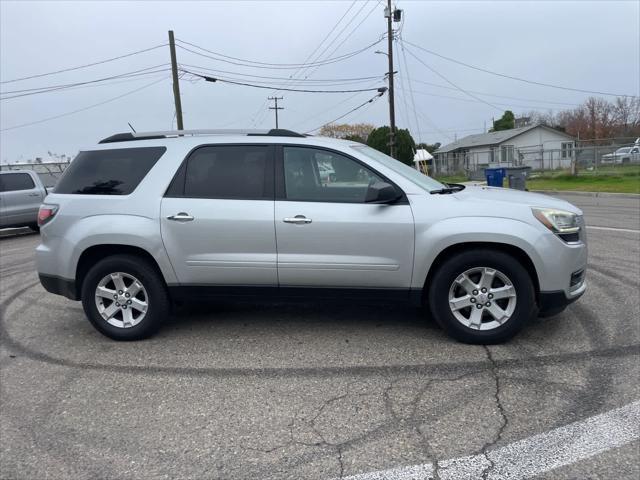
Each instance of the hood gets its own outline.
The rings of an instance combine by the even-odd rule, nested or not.
[[[467,201],[475,203],[503,203],[511,205],[517,204],[525,206],[562,209],[582,216],[582,212],[579,208],[564,200],[546,195],[505,188],[480,186],[468,186],[460,192],[453,194],[456,198],[462,201]]]

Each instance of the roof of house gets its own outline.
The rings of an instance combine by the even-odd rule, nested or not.
[[[565,133],[540,124],[529,125],[529,126],[487,133],[469,135],[449,144],[440,147],[435,153],[447,153],[458,149],[482,146],[488,146],[501,144],[505,141],[531,130],[540,127],[568,137],[574,138]]]

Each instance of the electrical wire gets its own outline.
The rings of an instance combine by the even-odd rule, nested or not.
[[[181,49],[200,56],[222,62],[251,68],[272,69],[284,69],[293,70],[308,66],[322,66],[346,60],[363,52],[378,44],[383,39],[378,39],[377,41],[357,50],[332,58],[326,59],[320,62],[305,64],[273,64],[258,62],[254,62],[254,64],[243,63],[229,60],[208,55],[195,51],[178,44],[179,45],[175,45]],[[218,55],[223,56],[219,54],[203,48],[204,47],[197,47],[204,51]],[[188,42],[180,42],[184,44]]]
[[[114,101],[138,92],[144,89],[148,88],[165,80],[171,77],[164,77],[161,79],[150,83],[143,86],[120,95],[95,104],[65,113],[31,122],[0,129],[0,132],[3,132],[16,129],[34,125],[82,112]]]
[[[448,61],[479,71],[493,75],[513,80],[535,85],[564,90],[584,93],[601,95],[623,97],[638,97],[638,95],[630,95],[582,89],[574,88],[558,85],[540,82],[497,72],[469,64],[438,53],[405,40],[405,43],[420,50]]]
[[[536,106],[528,105],[511,104],[496,102],[493,104],[501,106],[505,108],[512,109],[518,108],[538,110],[542,108],[549,110],[557,110],[561,108],[561,107]],[[443,98],[461,101],[463,102],[480,103],[477,101],[472,99],[438,94],[416,90],[413,92],[420,95],[425,95],[439,98]]]
[[[375,101],[382,96],[385,92],[380,92],[380,93],[363,103],[350,110],[344,114],[316,128],[306,131],[305,134],[308,134],[312,132],[320,129],[325,126],[340,120],[345,117],[363,107]]]
[[[421,127],[418,118],[416,105],[415,98],[413,92],[412,84],[409,69],[404,47],[402,43],[402,38],[400,34],[397,35],[400,40],[401,51],[407,77],[409,88],[411,102],[413,107],[413,111],[417,129],[416,128],[416,133],[420,142],[420,131]],[[405,23],[403,19],[403,23],[401,26]]]
[[[330,37],[350,11],[357,2],[357,0],[353,0],[347,9],[333,27],[312,52],[304,61],[303,63],[307,63]],[[308,67],[301,67],[293,73],[291,77],[295,78],[301,70],[303,71]],[[323,52],[322,52],[316,56],[314,61],[318,61],[321,56]],[[338,38],[340,33],[335,37]],[[277,91],[273,92],[277,94]]]
[[[358,29],[369,17],[378,6],[382,2],[379,0],[373,7],[366,15],[351,31],[342,41],[342,42],[335,47],[329,55],[330,56],[334,54]],[[317,71],[319,67],[324,65],[319,65],[313,70],[304,77],[307,78]],[[386,34],[382,34],[376,43],[371,45],[372,46],[377,44],[381,42],[385,38]],[[361,9],[358,13],[362,10]]]
[[[501,98],[513,100],[537,102],[551,104],[569,106],[579,106],[580,104],[565,102],[550,101],[546,100],[507,96],[488,93],[471,90],[468,90],[469,92],[484,96],[488,96],[497,98]],[[416,79],[414,79],[413,82],[440,88],[451,90],[457,90],[456,88]]]
[[[291,80],[291,77],[264,76],[221,70],[213,69],[196,65],[186,64],[182,63],[179,65],[196,68],[201,70],[219,73],[224,73],[241,76],[274,80],[282,80],[286,81]],[[365,81],[379,79],[382,75],[372,75],[374,76],[346,78],[324,79],[311,79],[307,80],[303,79],[295,79],[301,82],[305,81],[312,82],[338,82]]]
[[[209,82],[219,82],[256,88],[268,89],[272,89],[272,87],[250,83],[228,80],[216,77],[212,77],[205,75],[203,75],[186,70],[181,70],[187,73],[199,77]],[[278,90],[295,92],[310,93],[349,93],[371,91],[378,91],[379,88],[352,89],[338,90],[316,90],[304,89],[282,88]]]
[[[0,100],[4,100],[39,94],[68,89],[74,87],[91,84],[103,82],[110,80],[129,78],[152,74],[163,72],[169,70],[169,68],[158,68],[168,65],[166,64],[161,64],[155,66],[111,76],[82,82],[77,82],[68,84],[52,85],[45,87],[8,91],[0,92],[0,95],[3,95],[16,93],[16,95],[6,96],[0,97]]]
[[[23,77],[4,81],[0,81],[1,84],[11,83],[40,77],[52,75],[60,73],[72,71],[97,65],[106,63],[128,57],[143,53],[167,46],[169,44],[165,43],[163,44],[137,51],[103,60],[91,63],[50,72]]]
[[[295,79],[283,77],[263,76],[247,74],[222,70],[212,69],[196,65],[180,63],[179,67],[188,67],[195,70],[189,70],[197,73],[208,72],[219,74],[228,74],[236,76],[247,77],[256,83],[265,84],[274,84],[281,85],[283,81],[288,82],[288,85],[302,85],[306,84],[325,85],[344,85],[370,82],[375,79],[381,79],[380,75],[365,77],[354,78],[318,79]],[[220,77],[223,78],[229,78],[235,80],[243,80],[238,78],[228,77]],[[267,79],[266,81],[258,79]]]
[[[451,85],[466,95],[499,111],[502,111],[503,109],[491,103],[486,101],[467,91],[461,87],[451,81],[432,67],[425,63],[410,50],[406,47],[406,51],[415,59],[424,66],[434,73]]]

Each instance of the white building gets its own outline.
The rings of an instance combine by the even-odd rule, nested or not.
[[[472,172],[490,168],[508,166],[528,166],[536,170],[545,170],[563,168],[569,168],[574,157],[574,138],[565,133],[543,125],[537,124],[523,127],[482,134],[470,135],[440,148],[434,153],[437,173],[443,174],[466,171]]]

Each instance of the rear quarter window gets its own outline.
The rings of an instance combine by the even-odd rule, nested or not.
[[[158,160],[166,152],[166,147],[141,147],[137,148],[128,148],[80,152],[63,174],[55,189],[55,193],[66,194],[125,195],[132,193]]]
[[[7,173],[0,175],[0,192],[5,192],[25,190],[30,190],[35,188],[35,184],[29,174],[25,173]]]

